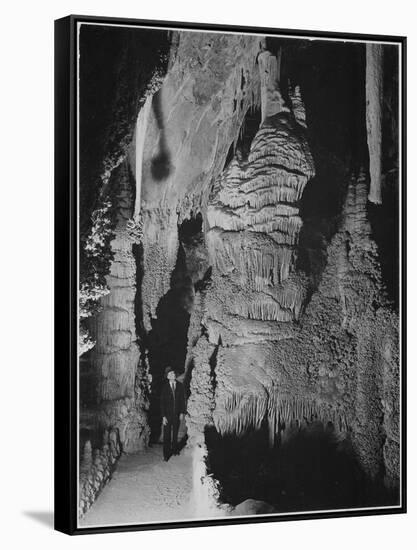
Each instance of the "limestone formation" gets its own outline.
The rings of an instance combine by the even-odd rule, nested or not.
[[[145,367],[140,362],[140,350],[137,338],[135,321],[136,261],[132,247],[135,243],[128,228],[128,221],[132,218],[133,206],[133,191],[127,163],[123,163],[115,172],[113,185],[117,186],[118,192],[115,199],[118,205],[116,226],[111,246],[114,256],[107,282],[109,292],[101,301],[102,309],[90,322],[90,332],[97,343],[91,352],[91,362],[94,369],[97,388],[97,405],[100,409],[98,418],[100,425],[118,429],[122,449],[126,452],[142,449],[148,444],[149,430],[146,418],[147,401],[146,396],[147,387]]]
[[[105,430],[103,437],[103,444],[101,448],[95,450],[93,456],[91,443],[88,439],[85,443],[80,467],[79,498],[79,518],[83,517],[93,503],[100,491],[110,479],[116,463],[121,453],[121,449],[117,430],[113,429],[109,431]]]
[[[170,288],[170,277],[176,263],[178,247],[178,235],[177,224],[203,210],[207,200],[211,180],[220,173],[229,147],[238,134],[246,112],[250,106],[259,103],[259,79],[255,66],[259,43],[257,37],[204,33],[181,33],[175,57],[172,61],[168,74],[160,90],[153,100],[153,109],[149,116],[146,139],[144,144],[141,195],[141,209],[146,237],[144,245],[144,269],[142,289],[145,328],[150,331],[150,321],[155,315],[157,304]]]
[[[384,100],[383,79],[383,45],[379,44],[366,43],[366,115],[369,155],[370,171],[370,183],[369,200],[377,204],[382,203],[382,138],[383,104]]]
[[[279,420],[289,422],[295,408],[281,390],[272,388],[282,374],[274,365],[274,346],[280,346],[280,340],[290,337],[293,323],[299,319],[306,293],[304,281],[294,270],[299,233],[302,225],[298,207],[305,185],[314,175],[314,165],[304,133],[292,112],[283,106],[279,89],[277,60],[270,52],[264,51],[260,56],[261,90],[263,121],[252,142],[248,158],[243,160],[239,152],[216,182],[207,209],[208,230],[206,238],[210,261],[213,266],[212,286],[205,302],[204,324],[207,328],[210,344],[226,343],[226,347],[219,350],[215,369],[217,382],[213,420],[220,433],[234,432],[239,435],[251,427],[259,429],[266,414],[269,418],[272,445],[279,430]],[[306,405],[306,411],[312,412],[310,405],[300,403],[300,411]],[[260,369],[254,368],[254,361],[259,362]],[[264,333],[259,334],[261,325]]]

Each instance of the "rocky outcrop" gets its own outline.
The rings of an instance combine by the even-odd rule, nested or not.
[[[84,445],[80,467],[79,492],[79,518],[82,518],[96,499],[102,489],[110,479],[115,465],[121,454],[121,448],[117,430],[114,429],[109,431],[105,430],[103,436],[103,446],[92,451],[91,441],[87,440]]]

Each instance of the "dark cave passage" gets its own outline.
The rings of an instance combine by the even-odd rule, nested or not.
[[[400,204],[399,187],[399,137],[398,118],[392,114],[397,113],[399,108],[398,81],[398,57],[395,47],[386,45],[384,49],[384,101],[385,106],[382,123],[383,127],[382,146],[383,177],[381,182],[382,198],[382,205],[376,205],[368,202],[368,216],[372,227],[373,237],[378,245],[379,257],[382,273],[388,296],[398,311],[399,305],[399,272],[399,265],[400,261],[398,244],[400,237],[399,208]]]
[[[352,175],[357,175],[361,168],[368,170],[369,166],[366,121],[365,70],[365,44],[340,44],[336,47],[329,43],[318,41],[308,47],[303,43],[274,39],[276,50],[279,44],[283,49],[282,66],[283,79],[288,78],[292,84],[300,84],[306,111],[309,141],[315,163],[316,175],[307,185],[300,202],[300,214],[303,220],[299,243],[298,268],[309,275],[313,292],[317,287],[327,259],[325,250],[337,230],[349,180]],[[398,242],[399,238],[398,133],[397,117],[391,114],[398,111],[398,88],[397,84],[398,60],[395,46],[385,46],[384,63],[384,78],[383,155],[382,206],[368,202],[368,213],[374,237],[378,247],[383,279],[389,297],[398,308],[399,299],[399,265]]]
[[[249,154],[252,141],[259,129],[261,121],[261,112],[260,108],[250,108],[247,112],[239,132],[238,139],[231,144],[225,162],[224,169],[228,166],[237,151],[241,154],[243,159],[247,159]]]
[[[303,220],[303,226],[300,233],[297,267],[309,275],[311,287],[310,293],[316,290],[327,262],[327,247],[337,231],[351,175],[358,173],[361,167],[367,168],[366,111],[365,85],[361,86],[357,84],[365,81],[365,49],[363,45],[339,44],[335,49],[325,42],[318,41],[307,49],[304,44],[286,43],[283,70],[293,84],[300,84],[305,105],[309,140],[317,174],[308,182],[300,202],[300,215]]]
[[[248,499],[261,500],[273,506],[280,512],[358,507],[396,504],[398,497],[391,494],[383,485],[382,481],[371,481],[364,473],[354,456],[348,441],[338,441],[330,422],[326,428],[322,423],[314,422],[308,428],[294,429],[285,440],[273,448],[269,448],[267,424],[257,431],[253,430],[242,437],[230,435],[221,436],[214,427],[207,428],[205,434],[208,451],[208,473],[213,475],[220,483],[221,491],[220,497],[222,501],[234,506]]]
[[[159,302],[156,312],[157,317],[152,322],[152,329],[148,335],[148,341],[150,372],[152,376],[151,395],[149,415],[149,422],[151,429],[151,442],[159,440],[161,422],[159,398],[164,380],[164,374],[166,367],[170,366],[179,374],[183,373],[187,346],[187,335],[190,317],[190,309],[192,305],[192,290],[191,281],[187,273],[184,250],[180,244],[178,252],[177,262],[171,278],[171,289]]]
[[[185,368],[190,317],[194,301],[195,289],[200,279],[200,272],[204,272],[204,262],[195,252],[203,240],[202,231],[202,218],[200,214],[178,225],[179,245],[176,265],[171,277],[171,287],[167,294],[161,298],[156,311],[156,319],[152,320],[152,329],[147,336],[146,345],[149,351],[150,372],[152,376],[149,416],[149,422],[151,429],[151,443],[159,440],[161,429],[160,400],[160,394],[165,378],[164,374],[166,367],[171,366],[176,372],[182,382]]]

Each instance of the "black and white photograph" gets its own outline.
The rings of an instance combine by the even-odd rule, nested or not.
[[[76,528],[79,532],[110,527],[164,525],[206,521],[275,520],[335,514],[404,512],[402,290],[403,205],[402,156],[403,39],[392,37],[333,36],[266,29],[184,27],[154,22],[97,20],[80,17],[76,19],[74,81],[76,132],[75,176],[76,318]]]
[[[1,59],[1,291],[1,548],[18,550],[408,550],[413,547],[417,522],[417,398],[416,314],[417,308],[417,187],[413,178],[417,119],[417,40],[414,4],[408,0],[245,2],[234,0],[139,2],[135,0],[16,0],[2,4]]]

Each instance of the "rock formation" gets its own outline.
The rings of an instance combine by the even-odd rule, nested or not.
[[[113,259],[107,281],[109,292],[101,301],[102,310],[90,320],[89,328],[96,345],[90,353],[95,376],[96,394],[96,405],[100,408],[97,420],[101,427],[117,429],[123,451],[130,452],[142,449],[149,443],[149,430],[146,419],[147,399],[147,384],[146,369],[139,365],[140,351],[136,333],[135,314],[136,274],[137,267],[133,249],[135,238],[128,228],[128,223],[132,216],[134,202],[133,197],[132,181],[127,162],[123,162],[114,172],[112,184],[118,191],[115,197],[117,217],[114,237],[111,243]]]
[[[366,96],[367,106],[366,115],[368,142],[370,165],[370,183],[369,200],[377,204],[382,203],[382,128],[384,92],[383,87],[383,45],[368,43],[366,46]]]
[[[246,112],[250,106],[259,102],[259,78],[255,70],[256,56],[259,49],[259,41],[256,37],[202,33],[181,34],[176,53],[162,87],[153,100],[153,108],[148,121],[147,134],[143,156],[141,212],[146,236],[146,245],[144,249],[144,274],[142,289],[145,329],[150,330],[150,318],[154,317],[158,302],[170,289],[170,277],[175,265],[178,249],[178,224],[204,210],[211,180],[222,170],[228,149],[238,134]]]
[[[290,108],[283,103],[277,79],[277,58],[265,50],[260,56],[262,112],[264,119],[254,139],[247,159],[240,159],[239,152],[215,184],[207,209],[208,230],[206,238],[210,261],[213,268],[212,284],[206,298],[203,323],[207,328],[209,346],[222,345],[217,354],[215,372],[216,380],[215,404],[213,418],[216,426],[222,433],[232,431],[239,434],[251,426],[259,427],[266,414],[270,415],[271,439],[273,443],[278,426],[273,399],[281,400],[275,395],[274,384],[283,386],[282,373],[273,359],[275,347],[281,347],[281,340],[291,337],[293,322],[299,319],[306,291],[303,279],[294,272],[298,238],[302,223],[299,213],[298,204],[305,186],[314,173],[314,166],[303,128],[299,126]],[[200,369],[197,361],[194,370]]]
[[[88,510],[101,490],[106,484],[110,478],[116,463],[121,454],[120,444],[117,429],[112,429],[109,433],[106,429],[103,434],[103,443],[101,448],[92,449],[91,441],[87,440],[84,445],[81,459],[80,470],[80,480],[79,485],[80,489],[79,504],[79,517],[82,517]]]

